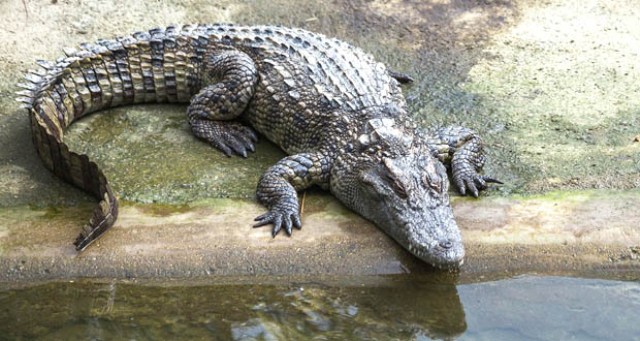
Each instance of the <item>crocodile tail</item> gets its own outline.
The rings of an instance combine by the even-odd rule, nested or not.
[[[18,92],[19,98],[29,112],[34,142],[38,154],[47,168],[60,178],[90,193],[100,200],[88,224],[84,227],[74,243],[78,251],[83,250],[114,224],[118,214],[118,201],[105,176],[98,166],[85,155],[70,151],[63,138],[66,128],[82,116],[103,109],[127,104],[157,102],[187,102],[198,87],[197,63],[203,51],[198,42],[197,26],[185,26],[181,28],[171,27],[143,32],[112,40],[101,40],[93,44],[82,44],[80,50],[65,51],[66,56],[54,62],[38,61],[42,69],[27,72],[24,83],[17,84],[24,90]]]
[[[84,226],[74,243],[77,250],[82,250],[114,224],[118,214],[118,202],[104,174],[99,168],[95,162],[89,160],[88,156],[71,151],[63,140],[64,129],[71,123],[75,109],[73,101],[68,94],[65,87],[51,78],[49,73],[41,74],[32,72],[27,75],[28,83],[21,84],[26,90],[20,92],[21,100],[25,103],[30,115],[33,141],[37,151],[45,166],[57,176],[70,183],[90,193],[100,199],[99,205],[94,210],[93,215],[88,224]]]

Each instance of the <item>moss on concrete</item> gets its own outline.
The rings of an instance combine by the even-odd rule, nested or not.
[[[246,198],[253,197],[259,176],[269,166],[285,155],[263,138],[257,147],[257,152],[245,159],[238,157],[227,157],[192,135],[185,116],[186,106],[160,106],[156,105],[117,109],[108,114],[94,115],[72,126],[67,137],[70,148],[92,155],[103,167],[105,173],[122,199],[142,203],[183,203],[208,198]]]
[[[640,33],[634,24],[638,11],[619,3],[594,2],[589,6],[577,7],[572,4],[558,2],[545,5],[527,6],[516,26],[493,37],[492,44],[485,49],[486,56],[473,67],[463,87],[479,96],[485,104],[483,111],[495,115],[503,128],[495,134],[487,134],[487,141],[496,147],[495,152],[500,160],[509,159],[501,153],[512,153],[517,158],[510,168],[516,166],[508,180],[516,184],[518,192],[537,192],[556,189],[597,188],[640,188],[640,144],[634,142],[640,123],[640,97],[633,95],[640,92],[640,73],[631,47],[640,45]]]

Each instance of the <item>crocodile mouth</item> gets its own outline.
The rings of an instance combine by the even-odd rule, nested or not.
[[[401,226],[401,233],[395,237],[397,241],[407,249],[411,253],[423,261],[439,269],[451,270],[456,269],[463,265],[464,261],[465,251],[459,232],[457,225],[453,219],[445,219],[445,222],[433,222],[419,226],[409,223],[399,224],[396,226]],[[440,233],[435,233],[432,231],[440,231]]]
[[[464,262],[465,251],[457,225],[452,216],[444,219],[444,222],[434,222],[435,219],[421,224],[417,224],[408,222],[399,222],[397,217],[392,215],[387,215],[387,219],[391,224],[379,225],[382,229],[408,251],[421,260],[437,268],[445,270],[455,270],[462,266]]]
[[[438,241],[428,244],[410,238],[406,248],[411,253],[425,262],[430,264],[435,267],[446,270],[452,270],[457,269],[463,265],[465,252],[463,244],[459,241],[453,242],[438,242]]]

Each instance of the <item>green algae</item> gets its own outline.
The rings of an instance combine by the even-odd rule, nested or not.
[[[145,214],[152,216],[160,217],[164,217],[169,216],[175,214],[190,212],[193,208],[189,205],[182,204],[180,205],[176,205],[157,203],[159,204],[147,205],[135,205],[139,210]]]
[[[593,199],[607,200],[611,199],[623,201],[629,199],[635,198],[636,199],[640,198],[640,190],[631,190],[627,191],[613,190],[601,190],[589,189],[587,190],[576,190],[550,191],[545,193],[521,194],[510,196],[509,199],[516,200],[526,199],[548,201],[555,201],[584,202]]]
[[[590,189],[578,189],[574,190],[555,190],[542,193],[517,193],[500,196],[487,196],[483,195],[479,198],[475,198],[467,196],[451,195],[451,203],[473,202],[477,201],[482,202],[496,201],[503,202],[521,202],[534,201],[550,202],[581,203],[597,200],[611,202],[623,202],[633,200],[640,200],[640,190],[633,189],[629,190]]]
[[[70,129],[67,140],[71,148],[91,155],[100,163],[121,199],[143,203],[166,203],[189,202],[207,198],[252,198],[260,175],[270,164],[275,162],[285,155],[263,139],[258,143],[256,153],[250,155],[246,158],[236,157],[227,157],[207,144],[196,139],[191,133],[185,117],[185,106],[158,106],[142,107],[116,109],[108,115],[95,115],[75,125]]]
[[[218,214],[230,211],[234,211],[241,212],[254,202],[247,199],[225,198],[204,198],[191,201],[187,203],[157,203],[149,204],[127,201],[121,201],[121,206],[135,208],[145,215],[157,217],[165,217],[177,214],[181,214],[193,212],[197,212],[203,208],[207,210],[208,214]]]

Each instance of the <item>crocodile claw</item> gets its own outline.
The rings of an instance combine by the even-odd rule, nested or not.
[[[235,122],[200,120],[194,120],[190,122],[194,133],[198,137],[207,141],[214,147],[221,151],[228,156],[238,155],[247,158],[248,152],[255,152],[255,144],[258,138],[255,132],[250,128],[239,123]]]
[[[400,83],[403,84],[409,84],[414,82],[413,78],[407,74],[390,70],[388,70],[389,75]]]
[[[276,206],[266,213],[259,216],[254,219],[257,222],[252,226],[255,228],[263,226],[268,224],[273,223],[272,236],[275,237],[283,227],[287,235],[291,236],[293,227],[301,229],[302,225],[300,216],[296,209],[281,207]]]
[[[487,183],[493,183],[500,184],[504,184],[503,182],[493,178],[486,176],[482,176],[482,179]]]
[[[255,148],[254,143],[257,142],[257,136],[251,128],[238,124],[229,124],[226,131],[224,131],[218,139],[211,140],[212,145],[222,151],[225,155],[229,156],[238,155],[247,158],[247,152],[254,152]]]
[[[473,196],[477,198],[479,195],[479,191],[484,190],[488,188],[488,183],[504,184],[503,182],[487,176],[477,175],[479,174],[473,174],[473,175],[454,177],[456,185],[459,191],[462,195],[466,195],[467,191]]]

